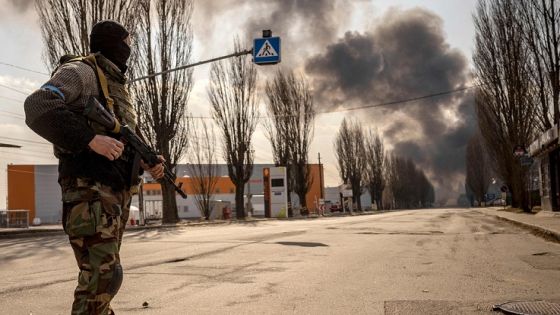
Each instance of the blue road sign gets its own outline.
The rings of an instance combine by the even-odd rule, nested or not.
[[[267,37],[263,38],[258,38],[254,39],[253,52],[253,62],[256,64],[275,64],[281,62],[281,42],[280,37]]]

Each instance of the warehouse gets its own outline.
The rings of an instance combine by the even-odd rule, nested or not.
[[[8,210],[29,210],[29,219],[39,218],[42,223],[59,223],[62,216],[61,192],[57,180],[58,176],[57,165],[20,165],[10,164],[7,169],[8,177]],[[183,219],[197,219],[201,217],[201,213],[193,196],[193,186],[189,173],[189,167],[185,164],[179,164],[177,168],[178,181],[183,183],[183,190],[190,196],[186,200],[177,195],[178,216]],[[251,178],[245,187],[246,203],[250,195],[250,201],[254,210],[253,215],[264,216],[263,185],[263,168],[275,167],[271,164],[255,164]],[[156,218],[161,215],[162,202],[160,185],[151,181],[149,175],[145,175],[143,189],[143,205],[146,210],[146,217]],[[227,175],[227,165],[217,165],[219,179],[216,184],[213,199],[233,207],[235,198],[235,188]],[[322,167],[318,164],[309,164],[313,179],[311,187],[306,198],[308,207],[312,212],[316,210],[316,203],[321,198],[322,188]],[[296,208],[299,204],[297,195],[292,194],[292,202]],[[132,206],[139,207],[138,195],[132,199]]]

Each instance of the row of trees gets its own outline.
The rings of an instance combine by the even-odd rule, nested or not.
[[[70,0],[47,0],[35,2],[43,32],[46,61],[50,69],[54,69],[58,64],[60,56],[67,54],[84,55],[89,54],[89,34],[94,23],[105,18],[120,21],[132,33],[133,41],[132,54],[129,64],[132,77],[169,70],[191,62],[193,36],[191,23],[194,1],[174,0],[94,0],[90,1]],[[197,203],[206,218],[210,216],[212,195],[218,178],[216,146],[216,137],[213,130],[205,123],[194,123],[188,114],[189,97],[194,83],[191,69],[164,74],[135,82],[129,86],[134,102],[138,122],[137,131],[164,157],[169,168],[174,169],[179,161],[188,154],[188,170],[191,175]],[[253,171],[254,152],[251,141],[259,119],[257,107],[257,70],[249,58],[237,57],[229,60],[215,63],[211,66],[208,92],[212,116],[221,136],[223,157],[227,164],[228,174],[235,187],[235,208],[238,219],[245,217],[244,188]],[[273,148],[275,164],[286,166],[289,171],[290,190],[297,194],[302,205],[306,206],[306,194],[312,182],[308,166],[308,150],[312,138],[315,113],[310,89],[305,79],[290,73],[278,72],[275,78],[266,85],[267,108],[270,119],[265,126]],[[170,185],[162,182],[163,222],[177,222],[178,218],[175,191]],[[243,49],[237,39],[234,46],[237,53]]]
[[[364,128],[359,122],[344,119],[336,136],[334,143],[339,172],[343,181],[352,187],[353,201],[359,211],[363,210],[360,198],[365,189],[370,193],[372,204],[376,205],[378,209],[409,208],[419,208],[432,206],[435,200],[434,188],[423,171],[416,166],[412,160],[403,158],[386,152],[381,138],[376,131]]]
[[[527,148],[537,134],[550,128],[560,120],[560,37],[560,6],[557,0],[536,0],[520,1],[498,0],[479,0],[474,18],[476,33],[473,60],[475,68],[474,74],[479,84],[475,99],[479,128],[483,141],[483,148],[487,151],[493,171],[507,184],[512,195],[513,206],[528,210],[529,200],[525,190],[528,171],[513,154],[513,150],[517,145]],[[483,173],[472,173],[470,177],[486,177]]]

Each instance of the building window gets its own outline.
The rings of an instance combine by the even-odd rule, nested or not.
[[[186,206],[183,206],[183,212],[186,212],[184,213],[188,212],[189,208],[187,204]]]

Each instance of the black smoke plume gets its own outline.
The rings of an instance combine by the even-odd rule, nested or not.
[[[417,8],[404,11],[392,8],[370,32],[348,32],[336,42],[327,46],[323,52],[310,58],[306,63],[305,70],[312,78],[320,111],[341,107],[358,106],[412,98],[452,90],[466,86],[468,79],[468,64],[464,56],[446,42],[441,19],[436,15],[423,9]],[[393,152],[402,157],[409,157],[428,171],[438,188],[438,199],[447,198],[452,190],[457,191],[463,182],[465,150],[468,139],[476,127],[471,93],[467,91],[418,101],[364,110],[357,113],[384,131],[384,139],[394,147]]]

